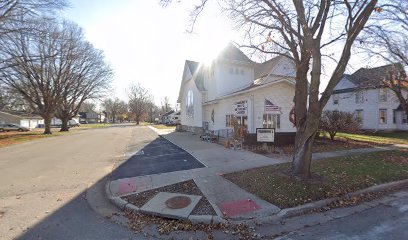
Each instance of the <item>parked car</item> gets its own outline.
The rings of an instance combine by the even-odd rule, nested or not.
[[[0,132],[2,132],[7,131],[5,132],[12,131],[17,131],[21,132],[25,131],[29,131],[31,129],[15,124],[0,124]]]
[[[54,118],[51,123],[52,127],[61,127],[62,125],[62,121],[60,119],[56,118]],[[76,119],[72,119],[68,121],[68,126],[71,127],[79,127],[80,125],[80,124]]]
[[[72,119],[70,120],[69,121],[69,126],[75,127],[79,127],[80,125],[80,124],[77,120],[73,119]]]

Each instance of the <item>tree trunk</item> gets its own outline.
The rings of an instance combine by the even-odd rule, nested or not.
[[[292,172],[297,178],[302,179],[307,179],[311,177],[310,169],[312,157],[312,149],[315,137],[319,127],[320,115],[317,106],[311,106],[308,111],[307,115],[307,119],[297,127],[297,130],[295,142],[295,152],[293,157],[292,166]]]
[[[295,176],[301,179],[307,179],[311,177],[310,170],[311,163],[312,157],[312,149],[314,140],[316,135],[316,131],[312,132],[308,131],[309,132],[299,132],[296,134],[295,151],[293,158],[292,165],[292,171]]]
[[[332,133],[334,132],[330,133],[329,132],[330,138],[333,142],[334,140],[334,136],[335,138],[336,133]]]
[[[44,120],[44,134],[52,134],[51,129],[51,118],[53,118],[49,115],[45,115],[47,116],[43,116]]]
[[[60,132],[69,131],[69,125],[68,127],[69,118],[67,117],[63,117],[62,116],[61,121],[62,122]]]

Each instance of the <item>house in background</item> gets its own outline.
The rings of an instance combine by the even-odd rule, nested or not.
[[[164,114],[160,117],[160,122],[163,124],[178,124],[180,121],[180,112],[176,112],[173,110],[170,111]]]
[[[325,107],[325,110],[331,110],[344,111],[354,113],[360,122],[363,130],[408,130],[407,117],[401,107],[398,99],[393,91],[385,87],[383,83],[388,73],[396,67],[392,64],[373,68],[362,68],[350,75],[346,73],[335,88],[331,97]],[[406,97],[408,92],[404,92]]]
[[[255,133],[257,128],[275,128],[276,132],[294,135],[296,130],[289,120],[290,112],[294,105],[293,101],[295,92],[295,77],[296,69],[294,64],[288,57],[279,56],[263,63],[257,63],[252,61],[234,45],[230,43],[209,66],[196,62],[187,60],[185,64],[179,94],[181,125],[184,130],[199,132],[203,130],[220,130],[233,128],[232,122],[236,119],[239,125],[247,129],[248,133]]]
[[[79,112],[79,121],[81,124],[84,123],[99,123],[104,121],[105,119],[105,118],[104,114],[101,114],[98,113],[94,111],[90,111],[88,112]],[[103,115],[103,117],[101,116]]]
[[[38,115],[25,112],[15,111],[7,111],[4,110],[0,111],[0,123],[10,123],[19,125],[31,129],[43,126],[44,125],[44,121],[42,117]]]
[[[69,120],[68,125],[71,126],[78,126],[80,117],[78,114],[77,116],[72,118],[72,119]],[[54,117],[51,120],[51,125],[54,126],[61,126],[62,124],[62,123],[61,119]]]

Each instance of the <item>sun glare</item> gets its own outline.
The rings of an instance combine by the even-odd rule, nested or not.
[[[226,47],[230,40],[220,41],[214,39],[206,42],[202,50],[201,49],[202,60],[201,60],[205,65],[210,66],[211,64],[216,58],[219,54],[222,49]]]
[[[218,19],[213,19],[207,24],[200,25],[199,30],[198,38],[198,42],[196,46],[201,46],[201,49],[199,49],[200,55],[200,61],[207,65],[211,63],[218,55],[222,49],[226,47],[230,41],[234,39],[236,34],[231,28],[229,22],[221,17],[216,18]]]

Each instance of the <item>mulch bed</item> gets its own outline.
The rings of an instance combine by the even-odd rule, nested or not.
[[[201,200],[199,202],[191,214],[196,215],[216,215],[216,213],[207,199],[192,179],[188,181],[182,182],[162,187],[131,195],[124,197],[124,201],[125,200],[140,208],[156,195],[157,193],[162,192],[178,193],[191,195],[195,195],[202,196]]]
[[[345,150],[364,148],[371,148],[380,145],[374,143],[358,141],[347,139],[338,139],[332,140],[325,138],[320,137],[316,138],[313,147],[313,153],[327,152]],[[259,146],[260,147],[253,148],[249,146],[246,148],[255,153],[264,155],[268,156],[272,154],[276,154],[293,155],[294,151],[294,145],[286,145],[282,146],[277,146],[274,148],[267,149],[263,149]],[[271,152],[272,149],[275,152]]]
[[[351,140],[336,139],[332,141],[332,140],[326,138],[322,138],[318,138],[317,137],[313,146],[313,153],[326,152],[344,150],[363,148],[370,148],[374,146],[376,144],[365,142],[363,142]],[[294,152],[294,146],[292,145],[289,145],[281,147],[282,151],[286,154],[293,154]]]
[[[381,145],[377,144],[368,142],[357,141],[348,139],[338,139],[332,140],[325,138],[320,137],[315,140],[313,147],[313,153],[330,152],[335,151],[355,149],[366,148],[370,148]],[[294,155],[294,145],[286,145],[282,146],[271,147],[264,150],[261,146],[253,147],[249,146],[245,146],[245,148],[255,153],[275,158],[277,153],[278,154],[289,156]]]

